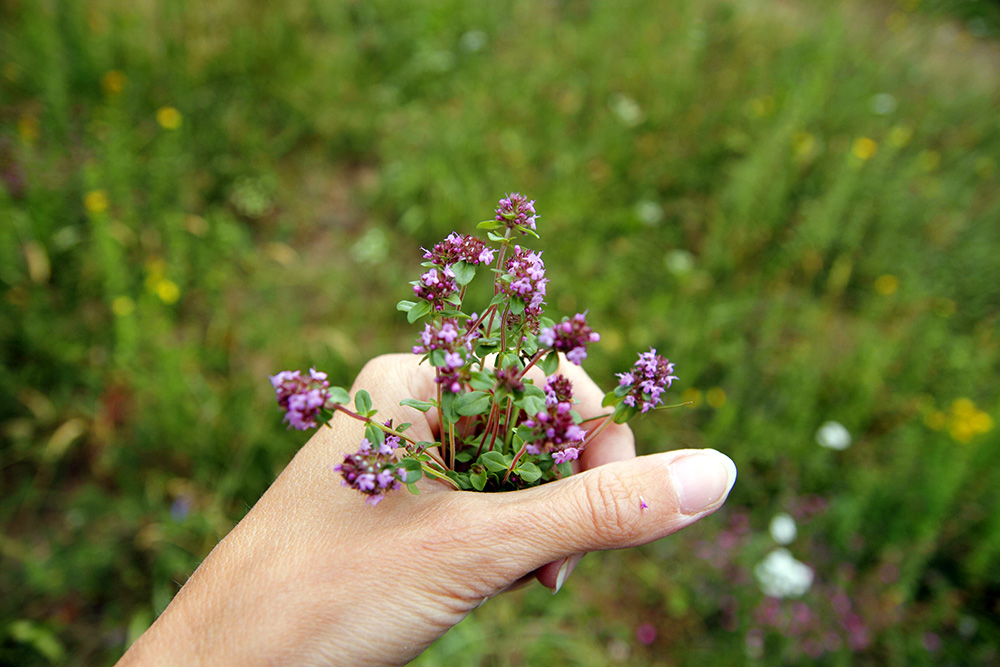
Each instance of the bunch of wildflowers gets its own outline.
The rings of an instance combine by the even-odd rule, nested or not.
[[[323,372],[284,371],[270,378],[288,424],[297,429],[317,427],[337,411],[366,425],[358,450],[331,467],[341,476],[343,485],[361,492],[373,506],[402,484],[417,494],[416,482],[425,475],[456,489],[483,491],[517,490],[573,474],[572,461],[578,459],[588,445],[609,423],[621,423],[661,405],[663,395],[675,379],[674,365],[651,349],[627,372],[618,374],[619,386],[604,397],[605,413],[584,418],[576,412],[571,381],[557,372],[561,355],[578,366],[587,358],[589,346],[601,339],[582,312],[555,322],[544,315],[548,279],[540,253],[512,242],[514,234],[538,238],[534,201],[514,192],[500,200],[493,219],[478,223],[488,239],[453,233],[423,253],[423,273],[412,284],[415,301],[403,300],[397,306],[411,323],[424,323],[411,350],[434,369],[437,390],[434,396],[402,400],[401,405],[436,413],[440,431],[434,441],[416,441],[405,432],[410,425],[378,421],[369,393],[362,389],[352,398],[343,388],[331,387]],[[492,277],[492,298],[481,310],[466,309],[466,289],[479,272]],[[535,366],[547,376],[544,384],[538,387],[526,373]]]

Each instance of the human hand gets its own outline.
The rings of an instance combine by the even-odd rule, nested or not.
[[[557,591],[583,553],[646,544],[681,529],[719,508],[735,482],[736,468],[729,458],[713,450],[682,450],[636,458],[630,429],[614,424],[587,446],[578,462],[580,475],[515,493],[455,492],[429,479],[420,480],[421,495],[394,492],[374,509],[360,502],[329,468],[358,446],[364,425],[340,414],[314,435],[235,529],[215,548],[160,617],[121,662],[344,664],[401,664],[413,658],[485,600],[531,576]],[[373,359],[360,373],[354,388],[366,387],[382,416],[413,424],[409,432],[420,440],[435,440],[436,415],[398,406],[401,398],[430,398],[434,393],[433,371],[412,355],[389,355]],[[559,370],[572,381],[582,415],[600,414],[601,392],[580,368],[563,362]]]

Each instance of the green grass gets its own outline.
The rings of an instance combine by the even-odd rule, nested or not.
[[[111,661],[150,623],[212,546],[246,512],[304,440],[282,429],[265,374],[316,364],[344,385],[372,355],[409,348],[414,332],[393,307],[416,274],[420,248],[486,217],[504,191],[521,190],[537,200],[553,315],[587,309],[603,340],[586,364],[603,385],[651,344],[677,362],[680,394],[698,405],[637,423],[641,450],[715,446],[735,458],[741,477],[726,508],[703,524],[643,549],[589,556],[557,597],[537,588],[493,599],[427,652],[417,664],[713,664],[794,662],[825,641],[828,664],[991,664],[1000,645],[996,605],[1000,551],[998,440],[1000,352],[1000,144],[996,10],[990,3],[939,3],[763,2],[487,3],[439,2],[265,3],[62,3],[0,4],[0,481],[0,662],[90,664]],[[792,554],[816,569],[817,582],[805,597],[769,611],[752,569],[773,547],[767,524],[780,511],[800,519]],[[842,453],[817,447],[813,433],[828,419],[844,423],[855,442]],[[869,639],[852,649],[844,622],[854,613]],[[642,623],[657,629],[650,646],[635,639]]]

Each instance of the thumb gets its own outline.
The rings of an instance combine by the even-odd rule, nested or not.
[[[489,514],[479,519],[493,525],[491,545],[494,554],[524,574],[544,565],[578,561],[572,556],[592,551],[625,548],[649,543],[679,530],[718,509],[726,499],[736,480],[736,466],[729,457],[714,449],[667,452],[606,464],[561,481],[514,493],[490,494],[501,507],[476,507]],[[556,581],[549,582],[541,578],[543,584],[556,588]],[[558,577],[563,580],[568,572],[560,572]]]

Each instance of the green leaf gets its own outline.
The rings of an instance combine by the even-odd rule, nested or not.
[[[524,341],[521,348],[522,354],[526,355],[529,357],[533,356],[538,349],[538,345],[537,338],[533,335],[528,335]]]
[[[411,484],[416,482],[423,476],[423,472],[421,463],[415,459],[411,458],[404,458],[399,461],[398,466],[406,470],[406,484]]]
[[[539,368],[544,372],[546,376],[551,376],[558,370],[559,362],[558,353],[554,350],[546,355],[538,364]]]
[[[446,362],[445,358],[447,353],[445,350],[439,348],[431,351],[429,354],[429,360],[431,365],[439,368],[445,366]]]
[[[624,386],[620,385],[613,390],[615,397],[619,398],[623,398],[631,392],[632,386],[630,385]]]
[[[532,396],[540,398],[544,400],[546,396],[545,391],[541,388],[532,382],[526,382],[523,392],[523,396]]]
[[[484,453],[480,456],[479,463],[483,465],[492,472],[502,472],[508,470],[510,461],[505,461],[505,457],[497,451],[489,451]]]
[[[532,429],[522,424],[517,427],[515,434],[523,442],[532,442],[537,439],[537,437]]]
[[[536,481],[542,476],[542,471],[533,462],[525,461],[518,466],[514,471],[524,482],[531,483]]]
[[[498,349],[498,345],[495,343],[480,343],[476,348],[475,353],[480,359],[484,359],[489,355],[495,353]]]
[[[523,298],[519,296],[515,296],[510,299],[510,312],[516,315],[521,315],[524,311],[526,306],[525,302]]]
[[[340,387],[331,387],[328,389],[329,401],[335,404],[346,404],[350,403],[350,395],[348,391]]]
[[[617,404],[618,398],[614,390],[613,390],[606,393],[601,403],[602,407],[609,407]]]
[[[385,433],[373,424],[370,423],[365,426],[365,436],[371,444],[372,443],[377,449],[385,440]]]
[[[483,391],[473,391],[462,395],[457,401],[456,410],[460,416],[472,416],[484,414],[490,409],[490,395]]]
[[[368,416],[370,411],[372,410],[372,401],[370,395],[367,391],[362,389],[356,393],[354,402],[358,413],[364,416]]]
[[[571,476],[573,473],[572,468],[572,464],[568,461],[563,463],[557,464],[556,467],[563,478]]]
[[[491,374],[481,371],[472,372],[469,384],[476,390],[487,391],[493,388],[495,381]]]
[[[469,480],[469,473],[455,473],[453,470],[449,476],[457,482],[459,486],[462,490],[470,490],[473,488]]]
[[[407,319],[410,324],[415,323],[417,320],[431,312],[431,306],[429,302],[425,300],[422,300],[411,307],[407,313]]]
[[[486,220],[478,223],[476,227],[479,229],[484,229],[489,230],[498,229],[504,227],[506,223],[499,222],[495,220]]]
[[[412,423],[402,423],[398,425],[393,429],[398,433],[403,433],[412,426]]]
[[[446,391],[442,393],[441,410],[444,421],[450,423],[455,423],[459,421],[461,415],[459,415],[456,409],[457,397],[454,393]]]
[[[629,406],[622,402],[617,405],[613,414],[613,421],[618,424],[623,424],[636,415],[640,411],[635,407]]]
[[[476,266],[463,260],[461,260],[451,265],[451,269],[455,275],[455,279],[458,284],[463,286],[469,284],[475,276],[476,270]]]
[[[433,403],[410,398],[401,400],[399,405],[411,407],[425,413],[433,407]]]
[[[398,311],[405,312],[409,312],[417,303],[412,301],[406,300],[402,300],[397,303],[396,308]]]
[[[421,493],[416,485],[416,484],[411,483],[407,483],[406,485],[409,492],[414,495],[418,495]]]
[[[491,300],[487,307],[488,308],[495,305],[499,306],[505,302],[508,296],[502,293],[497,293]]]
[[[506,242],[507,240],[502,236],[495,234],[490,230],[487,235],[489,239],[494,242]],[[499,227],[503,226],[503,223],[497,223]]]
[[[515,402],[515,404],[522,408],[529,416],[533,416],[547,409],[547,407],[544,399],[536,396],[525,396],[525,397]]]
[[[469,449],[464,449],[456,454],[456,461],[463,463],[467,463],[471,461],[474,457],[474,453]]]
[[[481,469],[477,472],[470,472],[469,476],[469,480],[473,488],[477,491],[482,491],[485,487],[487,480],[487,472],[485,469]]]

